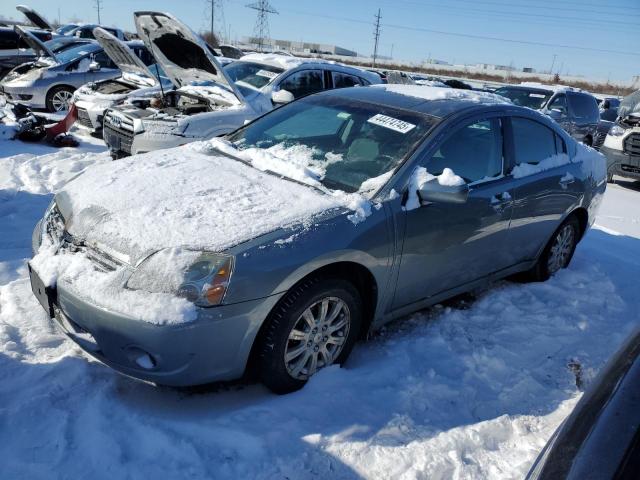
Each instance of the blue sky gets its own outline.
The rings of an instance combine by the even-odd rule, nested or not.
[[[432,58],[458,63],[493,63],[547,70],[551,67],[555,53],[554,71],[562,68],[561,74],[579,74],[594,79],[630,82],[633,75],[640,75],[640,0],[613,0],[605,2],[593,0],[447,0],[321,0],[269,0],[280,13],[270,17],[271,37],[336,44],[369,55],[373,49],[373,17],[379,7],[382,11],[382,31],[379,49],[384,56],[392,53],[397,60],[420,61]],[[132,12],[136,10],[158,10],[172,12],[196,30],[208,29],[207,1],[203,0],[103,0],[102,23],[133,29]],[[217,15],[216,30],[231,32],[232,38],[251,35],[255,21],[255,12],[244,7],[252,0],[218,0],[224,12],[224,28],[221,14]],[[58,8],[62,22],[74,17],[96,22],[97,16],[92,0],[31,0],[28,4],[50,19],[58,18]],[[20,16],[10,0],[2,0],[0,15],[16,18]]]

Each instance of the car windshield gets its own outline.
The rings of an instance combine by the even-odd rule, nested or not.
[[[511,100],[515,105],[522,106],[538,110],[542,108],[550,98],[554,92],[541,90],[531,90],[519,88],[510,88],[498,88],[494,93],[502,96]]]
[[[238,87],[256,90],[260,89],[266,85],[284,71],[284,69],[273,66],[258,63],[248,62],[234,62],[226,65],[225,70],[231,79]]]
[[[78,27],[74,24],[69,24],[64,26],[59,27],[56,31],[58,34],[62,34],[63,35]]]
[[[298,181],[345,192],[374,191],[383,185],[392,171],[408,157],[438,119],[418,113],[334,96],[311,96],[278,109],[229,136],[228,140],[236,147],[239,156],[257,168],[271,171]]]
[[[67,63],[77,59],[89,53],[96,51],[92,44],[82,44],[71,48],[67,49],[57,54],[56,53],[56,57],[61,64]]]
[[[626,97],[621,101],[620,106],[618,110],[618,114],[622,117],[626,116],[633,113],[640,113],[640,90],[631,94]]]
[[[66,37],[59,37],[48,41],[44,43],[49,49],[55,53],[77,47],[81,45],[86,45],[89,41],[77,41],[71,40]]]

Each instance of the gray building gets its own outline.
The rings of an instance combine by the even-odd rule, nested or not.
[[[358,53],[335,45],[317,43],[293,41],[287,40],[270,39],[265,42],[264,47],[267,50],[282,50],[297,54],[322,54],[333,55],[350,56],[355,57]],[[258,39],[251,37],[246,37],[242,39],[243,43],[256,48],[258,44]]]

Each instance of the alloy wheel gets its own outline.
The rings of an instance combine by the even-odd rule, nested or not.
[[[567,224],[558,232],[552,245],[549,254],[547,265],[548,273],[552,275],[568,264],[574,245],[575,232],[573,227],[571,224]]]
[[[342,299],[335,297],[326,297],[307,307],[294,324],[288,336],[284,356],[284,360],[288,373],[294,378],[300,380],[306,380],[320,369],[333,363],[338,357],[342,351],[348,336],[351,323],[351,316],[348,306]]]
[[[67,110],[73,95],[73,93],[66,90],[61,90],[53,94],[51,99],[51,103],[53,107],[56,112]]]

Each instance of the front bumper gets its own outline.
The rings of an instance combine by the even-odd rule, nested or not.
[[[174,325],[157,325],[141,321],[124,314],[107,310],[86,301],[61,285],[54,289],[44,288],[36,273],[30,268],[31,282],[33,291],[62,332],[88,353],[103,363],[128,376],[147,381],[170,386],[187,386],[219,381],[237,379],[243,375],[255,337],[262,323],[281,295],[207,309],[200,309],[197,320],[191,323]],[[139,360],[146,355],[146,361]]]
[[[9,103],[23,105],[30,108],[39,109],[46,108],[46,92],[41,91],[41,89],[34,87],[14,87],[9,84],[3,84],[2,89],[3,93]]]
[[[607,170],[608,174],[636,179],[640,179],[640,156],[631,155],[620,150],[613,149],[603,145],[600,152],[605,155],[607,159]]]
[[[97,104],[93,102],[81,100],[76,100],[75,104],[78,110],[78,118],[76,122],[76,125],[84,129],[94,132],[102,128],[102,123],[105,110],[113,105],[105,104]]]

